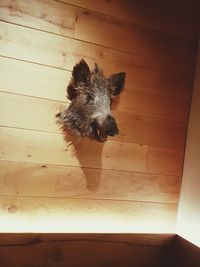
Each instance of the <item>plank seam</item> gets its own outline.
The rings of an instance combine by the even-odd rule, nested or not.
[[[139,116],[149,118],[153,118],[167,121],[172,122],[182,123],[185,124],[186,129],[188,125],[188,121],[187,120],[183,120],[171,119],[163,116],[153,115],[148,115],[141,113],[133,113],[119,110],[115,110],[111,108],[111,111],[114,112],[119,112],[119,113],[131,115],[135,116]],[[55,102],[55,104],[58,103],[66,105],[66,104],[70,104],[70,101],[66,100],[66,101],[62,101],[57,99],[54,99],[46,97],[41,97],[32,95],[28,95],[20,93],[7,91],[1,90],[0,89],[0,93],[4,93],[14,95],[16,95],[33,99],[39,99],[41,100]],[[63,94],[63,98],[65,97],[66,99],[68,98],[64,95]],[[2,125],[0,125],[0,126],[4,126]],[[17,128],[16,126],[15,128]],[[24,129],[26,129],[25,127]]]
[[[0,162],[11,162],[20,163],[31,164],[48,165],[53,166],[68,167],[85,169],[100,170],[110,171],[117,172],[115,171],[119,172],[124,173],[122,172],[140,174],[155,175],[168,177],[172,177],[179,178],[181,179],[181,175],[171,174],[153,173],[152,172],[132,171],[128,170],[108,169],[107,168],[101,169],[93,167],[89,167],[83,166],[79,167],[74,165],[69,165],[59,164],[51,163],[41,162],[37,162],[21,161],[5,159],[0,159]]]
[[[142,146],[153,147],[157,148],[173,150],[180,151],[184,151],[184,147],[183,149],[176,148],[172,148],[163,146],[152,145],[148,144],[144,144],[131,142],[116,140],[109,139],[108,141],[121,143],[130,144],[140,145]],[[18,129],[21,130],[28,131],[39,132],[43,133],[56,134],[61,136],[63,135],[62,132],[58,133],[60,132],[55,132],[40,130],[28,128],[20,127],[11,126],[1,125],[0,123],[0,128]]]
[[[163,57],[157,56],[153,56],[141,54],[137,54],[132,52],[122,50],[108,46],[103,45],[91,42],[84,40],[78,39],[74,37],[67,36],[55,33],[47,31],[32,27],[16,23],[7,21],[1,19],[0,22],[1,22],[12,25],[33,30],[50,34],[57,36],[64,37],[62,38],[71,39],[80,42],[87,43],[85,44],[90,44],[95,46],[104,48],[119,52],[125,54],[129,55],[138,56],[143,58],[147,58],[157,60],[161,59]],[[166,60],[166,61],[170,59],[168,58],[166,59],[162,59],[163,61]],[[171,60],[173,58],[172,56]],[[193,42],[192,43],[193,45]]]
[[[72,197],[58,196],[60,197],[54,196],[55,197],[47,196],[30,196],[8,195],[4,195],[0,194],[0,198],[10,198],[21,199],[25,198],[34,199],[53,199],[60,200],[58,199],[65,200],[79,200],[96,201],[94,202],[99,201],[116,202],[120,202],[133,203],[144,204],[161,205],[167,205],[177,207],[177,203],[173,202],[163,202],[157,201],[159,202],[151,201],[133,200],[115,199],[94,198],[80,198]]]
[[[166,30],[162,30],[158,27],[150,27],[145,24],[136,23],[136,22],[130,19],[123,19],[127,17],[122,17],[105,13],[106,12],[100,12],[96,10],[91,9],[86,7],[81,7],[83,6],[73,4],[71,3],[65,2],[61,0],[55,0],[56,2],[71,6],[81,10],[84,10],[92,12],[97,14],[106,16],[112,18],[116,19],[133,24],[134,25],[141,27],[145,29],[146,28],[153,31],[160,33],[169,35],[169,36],[177,38],[186,42],[188,42],[195,43],[196,39],[194,38],[195,39],[188,38],[178,34],[179,33],[173,33]]]
[[[35,65],[38,65],[46,68],[50,68],[63,71],[72,73],[72,70],[59,67],[51,66],[53,65],[48,65],[32,61],[21,59],[13,57],[11,57],[0,54],[0,57],[11,60],[22,62]],[[153,85],[147,85],[141,82],[132,82],[126,81],[126,84],[129,85],[133,85],[137,86],[141,88],[144,88],[148,86],[148,88],[155,88],[155,86]],[[170,59],[174,64],[176,61],[179,62],[178,60]],[[159,91],[160,90],[154,89],[153,92],[158,93]],[[140,90],[145,92],[147,91],[145,90]],[[169,61],[168,59],[167,61]],[[182,99],[181,97],[180,99]]]

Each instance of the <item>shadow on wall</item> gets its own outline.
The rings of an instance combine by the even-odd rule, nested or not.
[[[200,265],[200,248],[191,243],[183,238],[177,235],[174,235],[172,239],[166,245],[163,249],[162,253],[162,258],[160,266],[165,267],[171,266],[172,267],[199,267]]]
[[[79,162],[85,178],[86,180],[87,189],[92,192],[93,192],[97,191],[100,185],[101,180],[102,158],[102,154],[104,143],[102,142],[98,142],[94,140],[87,138],[77,137],[63,131],[64,140],[65,140],[68,149],[69,147],[72,152],[72,156],[77,158]],[[91,161],[93,164],[93,168],[91,168]],[[95,169],[95,172],[92,170]]]
[[[122,72],[112,74],[109,78],[105,77],[101,68],[96,63],[92,72],[83,58],[73,68],[71,81],[67,87],[67,97],[71,102],[69,106],[62,111],[56,114],[57,122],[62,125],[61,129],[63,130],[64,139],[67,144],[67,146],[72,152],[72,156],[77,158],[85,176],[88,190],[93,191],[97,190],[100,184],[101,172],[98,173],[96,177],[91,177],[88,172],[87,166],[88,167],[100,170],[102,169],[102,157],[103,143],[107,140],[108,136],[114,136],[118,134],[119,130],[115,120],[110,111],[112,100],[116,96],[120,94],[123,89],[125,81],[126,73]],[[88,138],[78,138],[70,135],[70,131],[76,136],[85,136],[90,137],[96,141],[94,141]]]

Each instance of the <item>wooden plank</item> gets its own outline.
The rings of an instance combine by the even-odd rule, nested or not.
[[[22,27],[1,22],[0,33],[1,36],[0,55],[37,63],[67,70],[72,70],[75,64],[82,58],[84,58],[92,68],[96,61],[104,70],[106,75],[109,75],[115,72],[125,71],[127,73],[127,77],[126,81],[136,83],[149,85],[156,85],[159,78],[159,60],[148,57],[143,57],[135,55],[132,55],[107,48],[60,36],[56,35],[52,35],[48,33]]]
[[[119,104],[113,114],[116,119],[120,131],[119,135],[109,139],[140,144],[155,145],[163,147],[178,148],[182,149],[185,147],[186,129],[186,124],[182,122],[162,119],[146,116],[129,114],[135,111],[135,109],[131,110],[131,105],[127,105],[127,110],[129,113],[120,112],[120,104]],[[29,129],[59,133],[60,131],[59,127],[55,123],[55,114],[64,109],[67,104],[55,101],[36,98],[13,94],[11,93],[0,92],[0,112],[1,116],[0,121],[0,125],[4,126]],[[133,103],[138,103],[132,99]],[[151,108],[148,110],[150,115]]]
[[[51,243],[56,242],[84,241],[93,243],[94,242],[104,242],[117,243],[121,243],[125,245],[136,246],[146,246],[161,247],[165,248],[174,240],[175,236],[173,233],[169,234],[159,234],[150,233],[146,234],[142,233],[109,233],[107,234],[95,233],[40,233],[0,233],[0,247],[16,245],[26,246],[33,244],[37,244],[41,242],[47,242]]]
[[[114,101],[112,106],[115,116],[118,116],[120,121],[124,124],[122,117],[126,118],[126,122],[132,121],[132,118],[138,115],[158,117],[157,122],[160,118],[172,120],[182,121],[182,123],[177,122],[178,125],[182,125],[182,128],[185,132],[186,126],[183,122],[187,122],[188,118],[189,106],[189,102],[183,99],[164,96],[152,92],[148,93],[143,91],[137,90],[132,90],[126,87],[124,91],[119,98]],[[64,102],[60,103],[51,101],[47,101],[20,96],[8,94],[2,92],[1,95],[1,100],[0,100],[2,104],[0,108],[3,114],[2,119],[7,125],[9,125],[9,121],[6,122],[6,116],[9,116],[10,112],[10,119],[13,119],[15,124],[17,122],[12,114],[14,109],[21,106],[21,110],[26,109],[33,113],[29,116],[35,116],[35,109],[40,117],[45,116],[45,114],[41,114],[43,111],[44,113],[46,109],[50,109],[51,116],[48,116],[51,121],[55,114],[66,107]],[[63,87],[63,101],[67,101],[67,106],[69,102],[65,96],[65,90]],[[180,140],[180,141],[184,146],[185,138],[184,134]],[[59,96],[56,98],[61,98],[61,92],[57,91]],[[10,105],[10,109],[5,108],[7,104]],[[57,88],[52,88],[54,91],[55,95]],[[134,115],[123,114],[120,112],[133,114]],[[15,117],[17,116],[17,112],[22,112],[19,110],[15,113]],[[20,114],[25,117],[29,114]],[[51,130],[55,131],[55,125]],[[166,124],[171,124],[171,121],[168,123],[166,120]],[[172,122],[173,125],[176,125],[176,122]],[[129,89],[129,93],[124,92]],[[44,106],[41,106],[41,103],[44,103]],[[152,121],[157,119],[153,117]],[[41,110],[41,111],[39,115],[39,108]],[[27,103],[30,102],[30,105]],[[151,118],[148,119],[151,121]]]
[[[1,57],[0,60],[0,77],[1,75],[0,84],[1,91],[11,92],[19,94],[49,99],[57,100],[62,102],[67,101],[66,94],[66,88],[71,76],[71,72],[59,69],[53,68],[48,67],[12,59]]]
[[[199,6],[199,2],[197,1],[188,2],[186,1],[182,2],[182,8],[180,9],[179,1],[162,1],[162,3],[159,1],[124,1],[116,0],[108,1],[86,0],[61,0],[63,2],[71,4],[108,15],[120,18],[124,20],[128,20],[140,25],[150,28],[157,29],[161,31],[166,32],[180,36],[185,38],[195,40],[197,31],[197,21]]]
[[[12,128],[6,128],[2,127],[0,130],[0,138],[1,142],[0,146],[1,150],[1,159],[5,160],[22,162],[43,163],[50,163],[60,165],[65,165],[83,167],[88,167],[102,169],[124,170],[129,171],[139,171],[143,172],[145,169],[147,152],[148,146],[108,140],[106,143],[101,143],[87,139],[78,139],[77,137],[67,136],[65,142],[61,134],[18,129]],[[122,155],[126,155],[126,157],[122,157]]]
[[[190,106],[189,100],[183,99],[179,97],[166,96],[163,94],[158,92],[154,92],[150,91],[150,92],[139,90],[134,90],[131,85],[132,90],[128,88],[127,92],[124,90],[120,96],[120,100],[115,102],[118,110],[135,114],[147,115],[174,120],[183,121],[188,122],[189,105]],[[115,110],[115,105],[114,108]]]
[[[59,166],[44,164],[21,163],[4,161],[0,161],[1,174],[0,181],[0,196],[22,196],[76,198],[124,200],[172,203],[177,203],[179,194],[180,183],[181,179],[175,176],[169,176],[149,174],[121,171],[103,170],[91,169],[92,168],[82,169],[77,167]]]
[[[67,266],[81,267],[108,266],[114,266],[118,267],[122,266],[155,267],[159,266],[159,261],[161,260],[162,250],[171,240],[174,236],[165,234],[163,235],[159,234],[155,235],[151,234],[147,235],[127,234],[0,234],[1,248],[1,258],[4,259],[4,264],[9,267],[26,267],[42,265],[53,267],[58,266],[62,267]]]
[[[191,86],[192,82],[179,78],[182,75],[187,76],[184,71],[172,76],[169,71],[165,69],[161,75],[163,82],[161,81],[157,89],[152,87],[135,85],[126,83],[125,86],[124,91],[119,98],[116,98],[112,106],[114,110],[126,112],[133,114],[140,114],[179,120],[187,120],[188,114],[191,91]],[[5,58],[1,58],[0,63],[0,75],[1,73],[0,87],[2,91],[13,92],[21,94],[63,101],[67,101],[66,94],[66,88],[71,76],[70,72],[46,67],[38,65]],[[170,62],[168,70],[174,65]]]
[[[52,98],[58,100],[63,101],[67,100],[65,96],[65,89],[70,77],[70,73],[68,71],[65,78],[65,72],[56,70],[55,71],[50,68],[41,67],[37,67],[37,65],[24,64],[17,61],[12,62],[8,62],[4,59],[1,64],[2,66],[1,70],[2,76],[1,83],[0,83],[2,90],[12,92],[20,93],[42,97]],[[172,119],[181,120],[187,120],[188,114],[189,101],[180,97],[180,93],[178,97],[166,96],[164,92],[152,91],[148,92],[143,88],[127,84],[120,98],[120,101],[115,101],[118,110],[135,114],[139,114],[150,115]],[[13,69],[13,74],[10,78],[10,73]],[[26,69],[25,74],[21,72]]]
[[[0,57],[0,73],[1,77],[0,82],[0,87],[2,91],[12,92],[27,95],[51,99],[55,100],[64,101],[65,95],[65,90],[71,76],[72,72],[31,63],[4,57]],[[188,63],[187,68],[182,61],[180,64],[176,61],[169,61],[161,62],[161,71],[158,86],[150,86],[137,84],[130,84],[126,80],[124,92],[129,93],[133,90],[156,94],[173,98],[180,98],[189,101],[191,96],[193,75],[191,72],[194,66],[192,63]]]
[[[14,233],[19,232],[27,232],[48,233],[50,232],[67,233],[65,232],[82,233],[86,232],[91,233],[113,233],[117,232],[124,233],[136,232],[143,233],[174,233],[175,222],[176,204],[169,204],[121,201],[81,199],[49,198],[13,197],[0,197],[0,209],[1,219],[0,224],[1,228],[1,232],[10,232]]]
[[[5,160],[22,162],[45,163],[83,167],[88,167],[101,169],[107,169],[144,172],[145,171],[152,173],[172,175],[178,176],[182,174],[183,152],[182,150],[153,147],[149,148],[147,163],[147,168],[145,168],[148,146],[109,140],[104,144],[86,139],[78,139],[68,135],[65,143],[60,134],[34,131],[8,128],[2,127],[0,132],[1,148],[1,159]],[[127,155],[123,157],[122,155]]]
[[[182,176],[183,159],[184,155],[184,151],[182,150],[168,149],[164,149],[157,147],[149,147],[148,153],[147,168],[146,167],[147,172],[154,173],[154,172],[162,174],[175,175]]]
[[[55,119],[56,114],[64,108],[66,104],[64,102],[60,102],[49,100],[13,94],[11,93],[0,92],[0,111],[2,114],[0,121],[0,125],[14,127],[19,128],[23,128],[37,130],[60,133],[60,127],[56,123],[56,117]]]
[[[6,21],[34,28],[67,36],[73,37],[74,26],[75,28],[75,38],[85,41],[87,41],[98,44],[104,45],[124,51],[132,52],[150,56],[160,56],[160,53],[167,52],[167,57],[171,56],[172,57],[177,56],[177,52],[179,52],[183,46],[183,39],[180,44],[178,42],[179,49],[176,49],[177,45],[173,38],[168,38],[167,42],[167,46],[172,45],[177,51],[167,49],[165,40],[161,44],[160,40],[163,40],[163,36],[159,33],[137,25],[133,23],[128,22],[93,12],[75,8],[70,5],[66,5],[62,3],[53,1],[47,1],[45,0],[34,2],[35,6],[33,10],[31,1],[23,0],[14,3],[11,1],[7,1],[3,0],[0,7],[1,14],[0,19]],[[123,31],[125,27],[127,31]],[[119,41],[123,38],[123,42]],[[110,31],[112,35],[108,34]]]
[[[130,113],[118,112],[114,111],[113,114],[117,121],[120,131],[119,135],[114,138],[119,138],[121,141],[138,143],[141,144],[153,145],[161,147],[170,148],[174,148],[183,149],[185,148],[185,144],[187,128],[186,123],[177,121],[169,120],[158,118],[151,116],[146,116],[138,114],[134,115],[130,114],[134,111],[134,107],[133,110],[129,110]],[[149,108],[149,115],[151,114]]]
[[[20,0],[16,1],[8,0],[2,0],[0,4],[0,20],[37,29],[66,36],[73,37],[74,33],[74,28],[76,13],[76,9],[70,5],[63,5],[62,3],[56,2],[52,0]]]
[[[194,75],[196,62],[196,57],[195,52],[190,58],[186,61],[183,59],[179,61],[167,60],[161,60],[160,63],[160,69],[159,88],[162,93],[166,92],[167,93],[179,98],[186,99],[189,103],[190,101],[193,88]]]
[[[74,33],[74,37],[81,40],[86,41],[100,45],[106,46],[128,52],[146,56],[151,56],[155,57],[179,59],[183,57],[188,57],[192,54],[195,49],[194,44],[175,37],[174,35],[170,35],[149,29],[145,27],[129,22],[104,15],[92,12],[93,11],[77,10],[77,16],[76,20]]]

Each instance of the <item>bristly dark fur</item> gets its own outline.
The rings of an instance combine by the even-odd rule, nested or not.
[[[126,74],[123,72],[119,72],[121,73],[111,75],[108,80],[109,80],[110,85],[110,89],[113,96],[115,96],[121,93],[122,90],[124,85],[125,77]]]
[[[82,59],[79,63],[74,66],[71,80],[67,88],[67,96],[71,103],[68,108],[57,114],[57,122],[61,124],[64,132],[71,132],[78,136],[86,136],[94,138],[98,141],[105,141],[108,136],[115,136],[119,131],[115,119],[112,117],[110,107],[112,98],[117,95],[120,94],[124,86],[125,78],[125,73],[123,72],[111,75],[108,79],[104,76],[103,72],[96,63],[93,71],[90,71],[89,67],[86,62]]]

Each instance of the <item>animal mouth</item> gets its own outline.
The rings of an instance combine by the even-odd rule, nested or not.
[[[95,121],[94,119],[90,125],[92,129],[92,134],[91,132],[92,137],[94,137],[97,141],[102,142],[103,142],[107,140],[107,134],[102,129],[99,125],[99,124],[95,118]]]
[[[118,128],[115,120],[112,116],[108,116],[106,126],[106,134],[110,136],[114,136],[118,134],[119,133],[119,129]]]
[[[107,137],[110,136],[114,136],[118,134],[119,132],[119,130],[116,123],[114,118],[110,116],[109,115],[104,124],[103,125],[99,125],[98,121],[95,119],[90,125],[92,129],[92,137],[93,137],[98,141],[103,142],[107,141]]]

